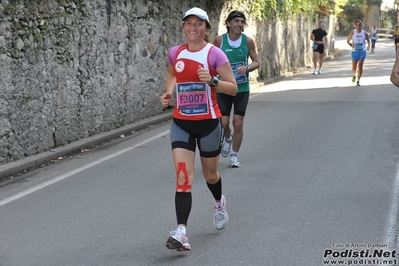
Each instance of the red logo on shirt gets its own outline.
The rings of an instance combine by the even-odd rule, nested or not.
[[[181,73],[184,69],[185,65],[183,61],[179,60],[180,61],[176,62],[175,66],[175,70],[179,73]]]

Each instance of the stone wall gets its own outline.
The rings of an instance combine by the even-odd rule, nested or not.
[[[199,1],[161,0],[156,1],[140,0],[0,0],[0,165],[54,148],[90,136],[117,128],[161,113],[162,109],[159,103],[159,96],[163,93],[168,49],[184,41],[181,25],[181,17],[189,7],[198,6],[208,10],[212,24],[211,40],[217,35],[225,32],[224,20],[232,8],[229,1],[203,0]],[[261,70],[251,73],[252,80],[256,81],[282,75],[295,69],[310,64],[311,56],[309,34],[315,23],[303,17],[290,21],[254,21],[249,14],[249,25],[245,32],[255,39],[262,61]]]

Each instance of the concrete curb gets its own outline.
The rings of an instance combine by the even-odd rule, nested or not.
[[[133,131],[138,131],[146,128],[152,125],[165,122],[171,119],[171,111],[163,114],[141,120],[123,127],[106,132],[90,137],[79,140],[64,146],[55,148],[51,151],[48,151],[31,156],[12,162],[0,165],[0,178],[4,178],[19,174],[29,169],[40,167],[41,165],[49,163],[61,156],[65,156],[72,153],[77,152],[84,148],[88,147],[92,145],[97,145],[110,140],[116,139],[121,135],[129,135]]]

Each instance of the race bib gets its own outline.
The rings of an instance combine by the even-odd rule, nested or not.
[[[231,66],[236,80],[237,84],[245,83],[249,80],[247,80],[247,76],[246,74],[240,75],[238,73],[238,67],[246,65],[243,63],[245,62],[238,62],[234,63],[231,63]]]
[[[377,35],[376,33],[372,33],[372,38],[375,39],[376,39]]]
[[[359,43],[355,44],[355,51],[362,51],[365,49],[363,48],[364,44],[362,43]]]
[[[190,82],[186,83],[180,83],[176,84],[176,96],[177,106],[180,110],[180,113],[188,116],[208,114],[209,110],[208,109],[208,98],[207,87],[204,82]]]

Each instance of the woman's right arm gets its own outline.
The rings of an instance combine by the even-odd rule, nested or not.
[[[160,98],[161,104],[162,102],[163,107],[167,107],[170,106],[171,100],[171,96],[175,90],[176,82],[176,78],[174,74],[174,67],[169,63],[168,62],[168,67],[166,75],[166,88],[165,92]]]
[[[347,41],[348,44],[352,47],[353,47],[353,43],[351,43],[353,35],[353,31],[351,31],[348,36]]]

